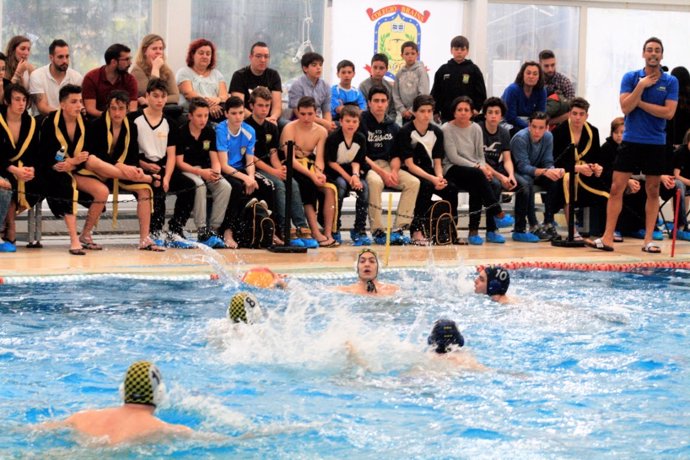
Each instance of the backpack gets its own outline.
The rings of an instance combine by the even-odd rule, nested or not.
[[[240,247],[249,248],[268,248],[273,246],[273,240],[275,233],[275,224],[270,216],[270,212],[266,203],[253,198],[246,205],[241,214],[237,231],[235,233],[235,238]]]
[[[433,245],[446,245],[453,244],[458,242],[457,231],[457,227],[453,218],[451,204],[446,200],[439,200],[433,202],[427,213],[426,220],[426,224],[424,227],[425,236],[430,240]]]

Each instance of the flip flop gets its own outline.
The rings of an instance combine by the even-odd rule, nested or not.
[[[642,252],[654,254],[660,254],[661,252],[661,248],[656,244],[652,242],[650,242],[641,248]]]
[[[89,250],[93,250],[98,251],[103,250],[103,247],[93,242],[86,242],[80,241],[82,245],[82,249]]]
[[[318,241],[319,247],[325,248],[329,248],[338,247],[340,244],[336,241],[334,239],[330,239],[330,243],[328,238],[324,240]]]
[[[165,252],[165,249],[159,246],[152,242],[146,242],[148,243],[144,245],[139,247],[139,250],[145,251],[160,252]]]
[[[72,255],[78,256],[82,256],[86,255],[86,252],[84,250],[80,249],[69,249],[69,253]]]
[[[601,238],[598,238],[594,240],[588,239],[584,240],[585,245],[588,247],[608,252],[612,252],[615,249],[611,246],[604,244]]]

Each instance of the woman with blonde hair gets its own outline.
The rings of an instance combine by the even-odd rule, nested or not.
[[[158,78],[166,82],[168,92],[167,101],[168,104],[177,104],[179,100],[179,91],[175,80],[175,76],[173,72],[166,63],[164,53],[166,47],[165,42],[162,37],[156,34],[148,34],[142,40],[135,57],[135,61],[129,72],[136,78],[138,86],[138,102],[139,106],[146,106],[145,91],[150,79],[154,78]]]
[[[12,83],[20,84],[29,90],[29,77],[35,68],[28,60],[31,52],[31,43],[30,39],[24,36],[19,35],[11,38],[8,43],[5,53],[7,57],[6,66],[6,74]]]

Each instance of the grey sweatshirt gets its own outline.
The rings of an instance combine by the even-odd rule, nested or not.
[[[442,129],[444,137],[445,156],[443,160],[443,169],[444,175],[454,165],[461,166],[474,167],[478,164],[485,165],[485,159],[483,151],[483,133],[481,127],[473,122],[468,128],[461,128],[449,122],[443,125]]]
[[[428,75],[424,65],[421,61],[418,61],[410,67],[404,66],[398,71],[393,91],[394,104],[397,111],[402,114],[406,110],[411,110],[413,105],[414,98],[419,95],[425,94],[426,95],[430,94],[430,84]]]

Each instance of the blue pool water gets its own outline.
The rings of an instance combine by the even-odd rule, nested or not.
[[[511,291],[519,303],[500,306],[472,293],[472,270],[387,271],[383,278],[404,286],[400,296],[387,300],[344,296],[327,288],[354,280],[350,274],[323,279],[295,276],[287,292],[254,290],[266,312],[266,322],[253,326],[231,326],[224,318],[227,301],[240,287],[234,282],[164,282],[105,279],[97,282],[0,285],[0,458],[308,458],[690,458],[690,272],[660,271],[624,274],[520,270],[513,273]],[[155,360],[164,375],[169,395],[157,414],[166,421],[186,424],[210,436],[146,445],[111,448],[95,448],[65,432],[46,433],[29,427],[42,421],[60,419],[77,410],[119,405],[117,388],[129,363],[141,359]],[[426,336],[435,318],[455,318],[465,336],[467,350],[492,370],[482,373],[465,371],[429,358],[425,351]],[[357,349],[358,360],[347,359],[346,341]]]

